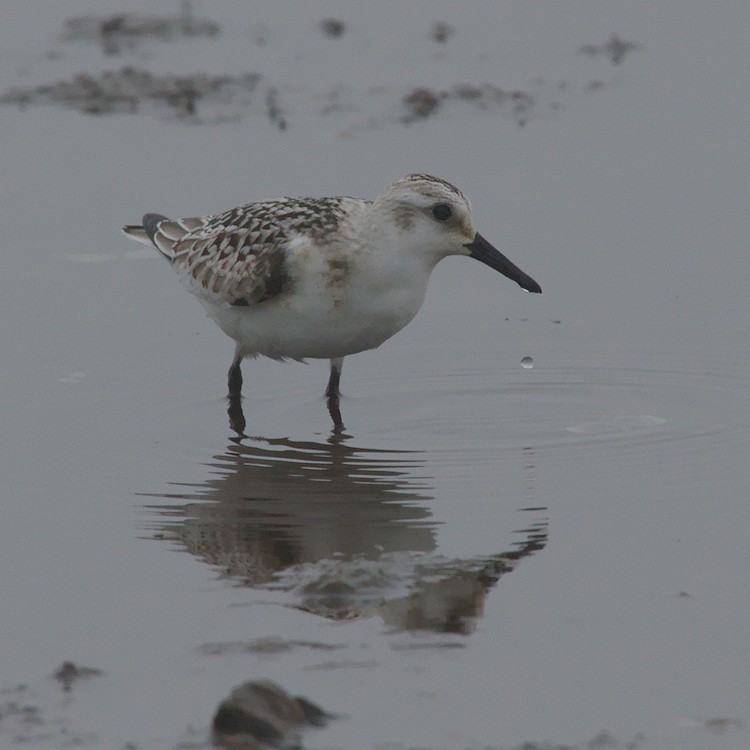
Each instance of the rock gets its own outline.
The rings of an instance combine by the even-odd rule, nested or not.
[[[233,690],[228,698],[220,704],[213,719],[213,739],[216,744],[223,747],[253,749],[271,747],[286,750],[300,747],[297,730],[309,726],[323,727],[333,716],[305,698],[290,695],[274,682],[266,680],[244,683]]]

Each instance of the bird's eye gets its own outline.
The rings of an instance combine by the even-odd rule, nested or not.
[[[442,222],[446,221],[452,217],[453,213],[451,207],[444,203],[440,203],[435,205],[432,209],[432,214],[434,218],[438,221]]]

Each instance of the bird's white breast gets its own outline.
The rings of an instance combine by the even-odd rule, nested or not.
[[[265,302],[246,307],[220,306],[204,301],[208,313],[226,333],[240,344],[246,355],[263,355],[278,359],[337,358],[377,347],[400,330],[413,319],[424,301],[429,271],[383,248],[362,245],[353,238],[333,244],[320,244],[298,236],[290,241],[287,250],[287,268],[290,278],[290,290]]]

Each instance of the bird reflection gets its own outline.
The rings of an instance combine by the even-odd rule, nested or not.
[[[250,438],[231,441],[224,454],[213,457],[208,477],[199,485],[180,485],[178,493],[155,495],[185,503],[149,506],[159,517],[158,538],[169,538],[226,577],[245,586],[288,592],[293,606],[335,620],[379,616],[391,629],[470,633],[482,614],[486,594],[523,559],[546,546],[546,518],[528,524],[511,550],[467,559],[448,559],[436,554],[435,523],[427,502],[432,499],[429,478],[419,475],[426,465],[421,453],[358,448],[345,439],[323,442]]]

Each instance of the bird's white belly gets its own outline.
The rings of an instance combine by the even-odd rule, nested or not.
[[[349,285],[339,290],[332,290],[325,285],[312,285],[249,307],[216,306],[204,301],[209,316],[216,321],[225,333],[237,342],[246,356],[262,355],[277,359],[338,358],[378,347],[410,322],[419,310],[424,299],[424,289],[411,287],[391,289],[385,292]]]

